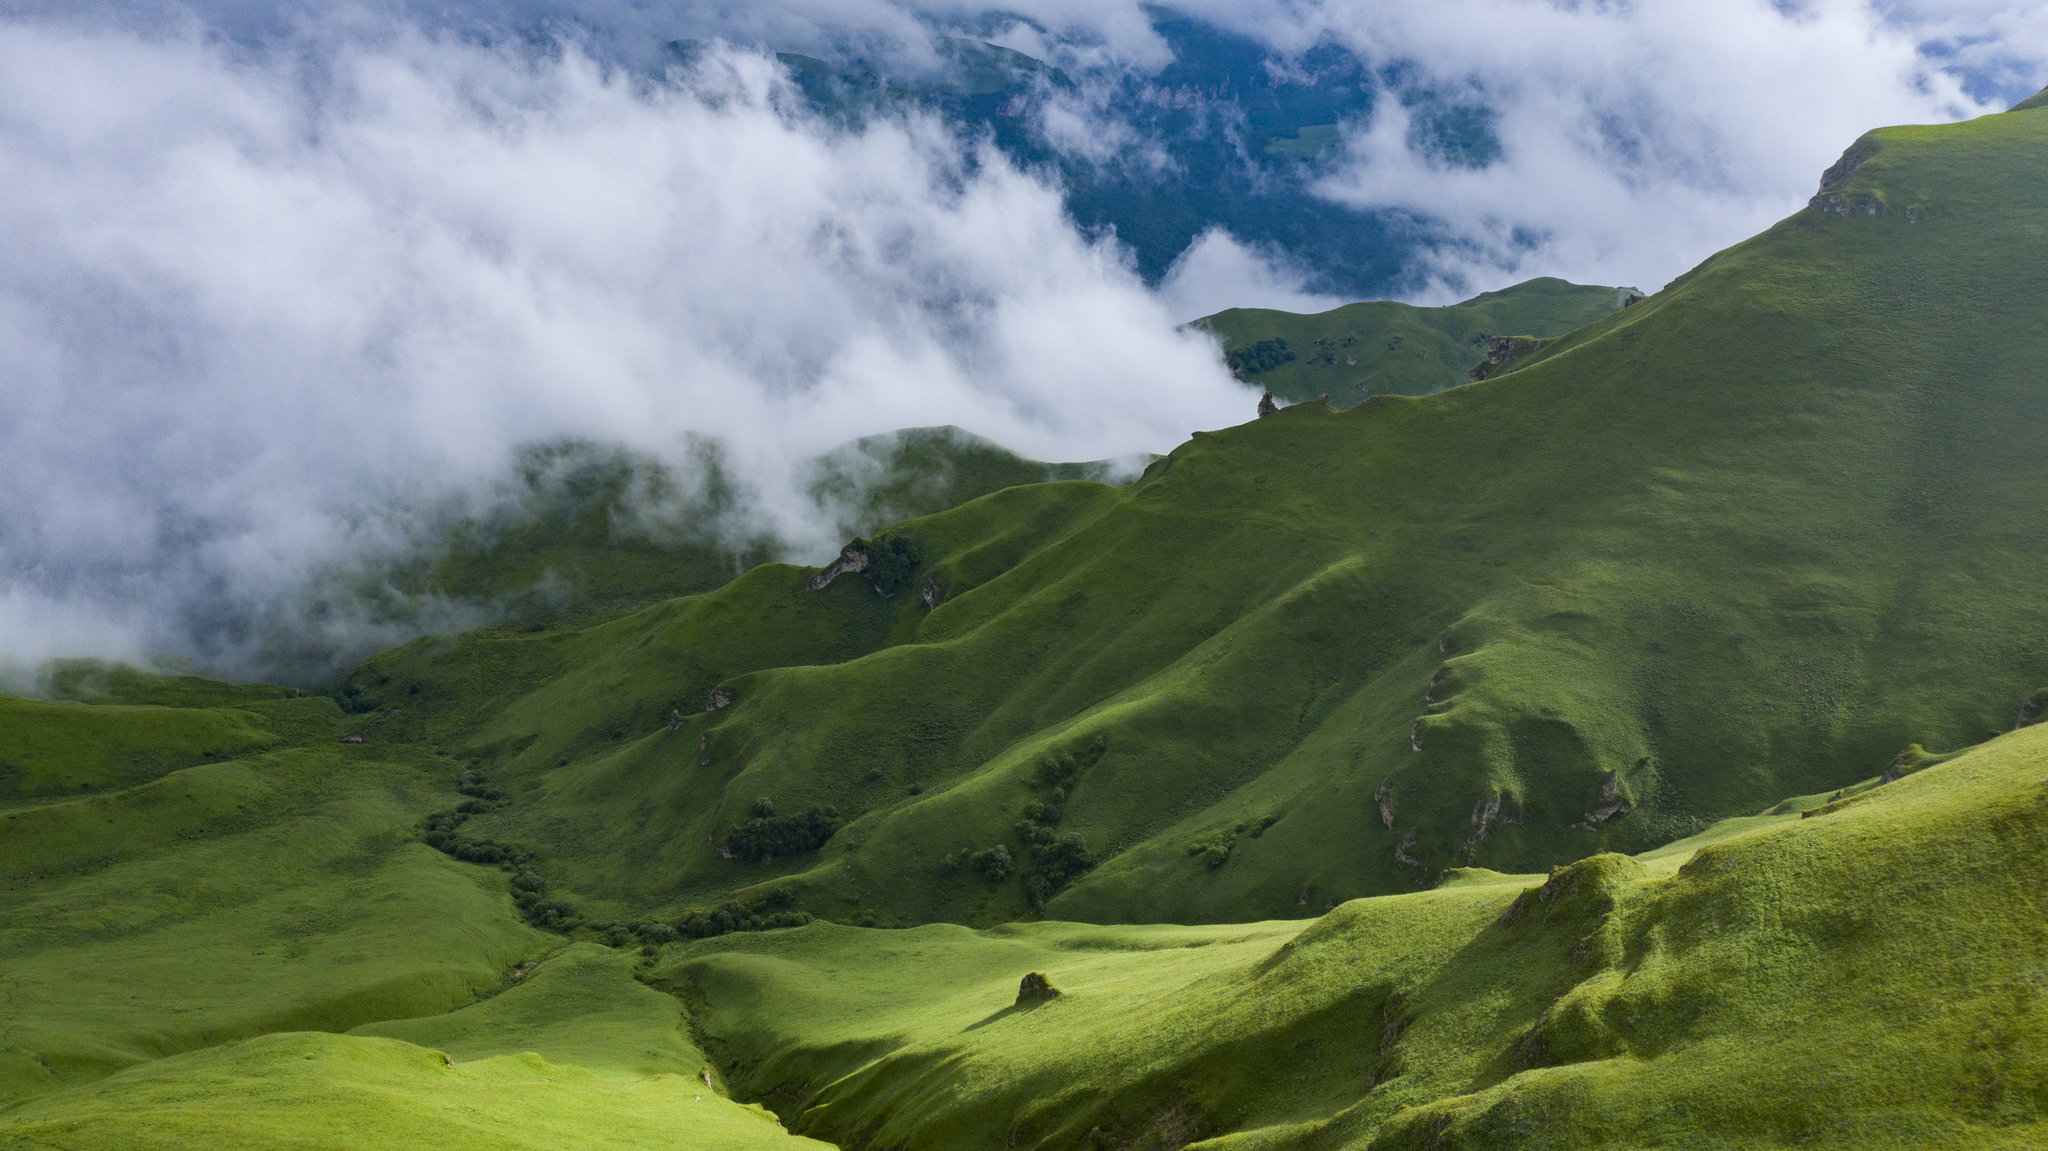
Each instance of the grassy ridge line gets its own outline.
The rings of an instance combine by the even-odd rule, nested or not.
[[[512,623],[586,627],[667,598],[709,591],[765,561],[784,545],[763,535],[732,540],[732,524],[746,519],[740,482],[726,471],[722,451],[709,442],[699,445],[700,490],[686,491],[684,481],[658,460],[580,442],[533,450],[521,463],[521,489],[512,509],[489,520],[458,522],[437,559],[399,579],[410,593],[459,601],[499,603]],[[819,511],[850,536],[944,509],[1006,487],[1066,479],[1110,480],[1116,472],[1110,463],[1051,463],[1029,460],[957,427],[909,428],[849,442],[809,462],[802,482]]]
[[[1014,925],[977,932],[937,925],[884,935],[828,925],[700,942],[665,954],[656,979],[699,1002],[700,1025],[742,1092],[772,1101],[797,1131],[906,1149],[988,1145],[1360,1148],[1596,1147],[2030,1147],[2048,1132],[2048,1003],[2030,980],[2048,958],[2034,878],[2048,862],[2048,726],[2015,733],[1897,782],[1756,827],[1723,828],[1688,852],[1597,856],[1545,877],[1480,876],[1433,891],[1349,902],[1314,923],[1191,928]],[[1050,1003],[1013,1007],[1018,977],[1036,969],[1066,993]]]
[[[883,598],[853,576],[811,593],[800,570],[769,565],[715,592],[572,635],[475,634],[424,641],[371,660],[353,680],[368,705],[417,707],[434,736],[488,760],[509,803],[473,822],[476,834],[542,850],[551,891],[584,898],[598,917],[674,916],[786,882],[810,911],[848,922],[985,924],[1033,915],[1107,922],[1252,920],[1304,915],[1356,895],[1412,889],[1450,866],[1535,871],[1604,850],[1637,853],[1773,801],[1866,778],[1908,746],[1964,747],[2002,729],[2048,673],[2035,578],[2048,556],[2047,418],[2037,374],[2048,283],[2008,253],[2042,240],[2048,200],[2033,170],[2048,147],[2048,117],[2023,112],[1959,125],[1876,132],[1837,191],[1850,211],[1808,209],[1500,378],[1421,399],[1391,398],[1338,413],[1314,403],[1189,441],[1125,489],[1073,482],[1015,488],[895,528],[919,540],[942,604]],[[755,862],[720,855],[761,797],[786,814],[836,807],[849,822],[825,847]],[[1101,864],[1044,896],[1052,839],[1074,834]],[[1018,862],[1008,873],[960,865],[998,847]],[[704,711],[714,687],[732,706]]]
[[[1489,335],[1556,337],[1622,309],[1633,289],[1578,285],[1546,276],[1447,306],[1421,307],[1390,301],[1361,302],[1310,315],[1268,309],[1234,308],[1192,322],[1217,336],[1240,375],[1268,388],[1284,402],[1307,402],[1326,392],[1338,408],[1352,407],[1370,395],[1426,395],[1466,383],[1468,371],[1487,360]]]

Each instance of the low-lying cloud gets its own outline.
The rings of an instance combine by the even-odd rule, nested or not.
[[[913,71],[937,59],[938,37],[976,35],[1057,63],[1080,81],[1027,118],[1042,146],[1081,162],[1176,179],[1170,154],[1116,103],[1173,60],[1148,8],[1134,1],[1025,0],[994,10],[956,0],[642,5],[606,0],[483,0],[457,7],[386,0],[338,12],[292,3],[0,0],[0,437],[0,664],[64,655],[183,656],[216,673],[260,674],[253,635],[283,627],[343,654],[477,619],[478,605],[424,602],[400,617],[311,611],[319,590],[359,587],[437,538],[451,517],[494,515],[521,447],[581,439],[669,461],[683,477],[708,442],[744,491],[723,529],[809,559],[829,553],[840,525],[805,488],[805,461],[848,439],[901,427],[954,423],[1040,459],[1086,459],[1168,449],[1191,429],[1238,422],[1248,404],[1205,340],[1175,325],[1227,305],[1321,309],[1303,253],[1256,246],[1211,226],[1148,288],[1114,235],[1077,229],[1047,171],[1019,169],[984,139],[914,113],[838,128],[808,114],[766,50],[836,53]],[[2048,79],[2048,25],[2037,5],[1679,0],[1653,5],[1454,0],[1425,8],[1388,0],[1181,0],[1173,9],[1286,54],[1337,44],[1385,84],[1369,113],[1341,125],[1344,149],[1314,166],[1314,193],[1425,237],[1409,295],[1431,303],[1539,274],[1652,288],[1800,206],[1824,165],[1866,128],[1987,112]],[[1446,153],[1429,127],[1447,109],[1486,129],[1487,147]],[[678,73],[668,40],[730,40]],[[1218,92],[1217,131],[1245,132]],[[1264,141],[1239,140],[1249,165]]]
[[[799,462],[851,437],[906,426],[955,423],[1040,458],[1102,458],[1173,445],[1192,428],[1236,422],[1247,404],[1205,338],[1184,332],[1107,239],[1082,237],[1064,217],[1058,190],[914,115],[838,132],[806,116],[767,57],[725,50],[660,84],[597,67],[571,44],[542,60],[385,29],[375,41],[337,33],[250,55],[189,36],[150,38],[15,23],[0,28],[0,230],[11,237],[0,296],[0,622],[13,657],[174,651],[231,667],[240,654],[222,622],[277,611],[312,574],[357,557],[408,548],[455,492],[484,491],[522,444],[573,437],[679,458],[696,436],[723,440],[728,465],[750,484],[756,524],[806,554],[837,544],[798,487]]]

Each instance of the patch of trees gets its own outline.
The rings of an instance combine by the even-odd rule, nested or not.
[[[1056,892],[1101,862],[1078,832],[1060,833],[1054,829],[1063,817],[1069,787],[1084,769],[1098,761],[1106,751],[1106,742],[1099,736],[1079,751],[1063,751],[1041,761],[1035,770],[1030,786],[1043,794],[1028,801],[1012,830],[1020,846],[1016,853],[1002,843],[979,851],[948,854],[941,862],[941,873],[950,874],[964,865],[980,873],[992,884],[1002,884],[1021,869],[1025,871],[1023,885],[1026,898],[1034,908],[1041,908]],[[1019,854],[1028,856],[1028,868],[1020,865]]]
[[[822,847],[845,823],[836,807],[826,806],[813,807],[801,815],[779,816],[770,798],[762,797],[752,807],[753,817],[733,830],[726,843],[726,850],[733,856],[750,862],[765,863],[776,857],[807,853]]]
[[[1255,838],[1262,836],[1264,831],[1280,819],[1279,814],[1269,814],[1253,825],[1243,821],[1237,822],[1230,831],[1214,841],[1199,841],[1189,844],[1187,851],[1190,856],[1198,857],[1209,868],[1218,868],[1228,861],[1239,838],[1246,835]]]
[[[795,891],[787,887],[779,887],[754,900],[727,902],[707,911],[693,911],[684,915],[673,930],[680,936],[695,939],[707,938],[731,933],[768,930],[802,926],[813,921],[814,917],[799,907]]]
[[[923,549],[915,539],[906,533],[897,532],[871,541],[855,540],[854,546],[861,548],[867,556],[868,565],[863,574],[883,597],[890,598],[912,586],[915,573],[923,562]]]
[[[1234,375],[1244,378],[1272,370],[1296,358],[1284,339],[1275,338],[1232,349],[1225,353],[1226,363]]]

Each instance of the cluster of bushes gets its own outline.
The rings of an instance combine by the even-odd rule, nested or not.
[[[1284,339],[1275,338],[1261,341],[1228,351],[1225,355],[1226,363],[1235,376],[1243,378],[1271,370],[1296,358]]]
[[[675,934],[694,939],[708,938],[736,932],[758,931],[802,926],[813,921],[812,915],[798,907],[795,891],[782,886],[753,901],[730,901],[708,911],[693,911],[684,915],[674,928]]]
[[[983,851],[978,852],[969,857],[969,861],[975,869],[988,877],[990,881],[999,884],[1006,880],[1015,870],[1015,860],[1008,848],[1002,845],[996,845]]]
[[[869,541],[855,540],[853,545],[866,553],[868,563],[864,575],[884,598],[892,597],[911,586],[915,573],[923,561],[922,548],[914,538],[903,532]]]
[[[818,850],[845,824],[837,808],[829,806],[813,807],[802,815],[777,816],[771,799],[763,797],[753,804],[753,818],[735,828],[728,838],[725,848],[733,856],[750,862],[765,863],[778,856],[795,855]]]
[[[1023,890],[1033,907],[1041,907],[1061,888],[1100,863],[1078,832],[1059,833],[1054,828],[1062,820],[1068,795],[1066,784],[1106,754],[1106,742],[1099,736],[1080,750],[1060,752],[1039,762],[1030,785],[1045,796],[1029,800],[1013,830],[1022,851],[1029,853],[1030,863]],[[1007,845],[998,844],[980,851],[947,854],[941,862],[941,872],[948,875],[964,865],[982,874],[990,883],[1001,884],[1021,869],[1018,857]]]
[[[460,826],[479,810],[489,810],[479,802],[472,799],[452,809],[428,815],[421,841],[452,857],[467,862],[495,864],[507,867],[522,867],[531,862],[534,856],[527,848],[489,840],[471,839],[460,834]]]
[[[1187,850],[1189,855],[1199,857],[1210,868],[1220,867],[1228,860],[1239,837],[1247,834],[1254,839],[1262,836],[1264,831],[1280,819],[1279,814],[1269,814],[1253,825],[1241,820],[1219,841],[1200,841],[1190,844]]]
[[[1042,907],[1061,887],[1096,866],[1099,860],[1086,846],[1078,832],[1070,832],[1059,836],[1050,843],[1033,847],[1034,871],[1025,881],[1025,892],[1033,907]]]
[[[513,873],[510,884],[514,901],[530,924],[540,929],[568,934],[583,924],[581,916],[569,902],[546,899],[546,882],[536,868],[538,858],[530,848],[462,835],[461,828],[473,815],[494,809],[505,798],[500,790],[487,786],[481,772],[473,767],[459,776],[455,790],[467,797],[454,808],[434,813],[426,818],[421,839],[425,843],[460,861],[496,865]]]

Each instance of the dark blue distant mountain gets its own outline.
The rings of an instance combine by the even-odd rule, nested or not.
[[[941,42],[946,66],[936,74],[907,79],[890,76],[860,60],[833,61],[785,52],[778,55],[816,111],[846,123],[914,105],[944,115],[969,132],[985,132],[1003,152],[1024,167],[1055,171],[1076,221],[1090,230],[1114,229],[1148,282],[1157,282],[1193,240],[1220,225],[1245,244],[1283,251],[1308,272],[1308,290],[1355,298],[1385,296],[1415,285],[1417,258],[1447,243],[1429,221],[1396,211],[1363,212],[1314,196],[1311,182],[1342,153],[1341,123],[1369,115],[1379,100],[1397,99],[1409,108],[1418,127],[1412,143],[1444,164],[1483,166],[1500,152],[1489,109],[1420,87],[1402,68],[1371,69],[1332,43],[1292,56],[1196,20],[1175,16],[1154,24],[1174,52],[1173,62],[1155,75],[1121,74],[1077,77],[1018,52],[964,37]],[[1054,148],[1040,133],[1038,113],[1048,101],[1076,98],[1085,90],[1106,121],[1128,127],[1143,145],[1092,158]],[[682,59],[694,55],[696,44],[678,41],[671,49]]]

